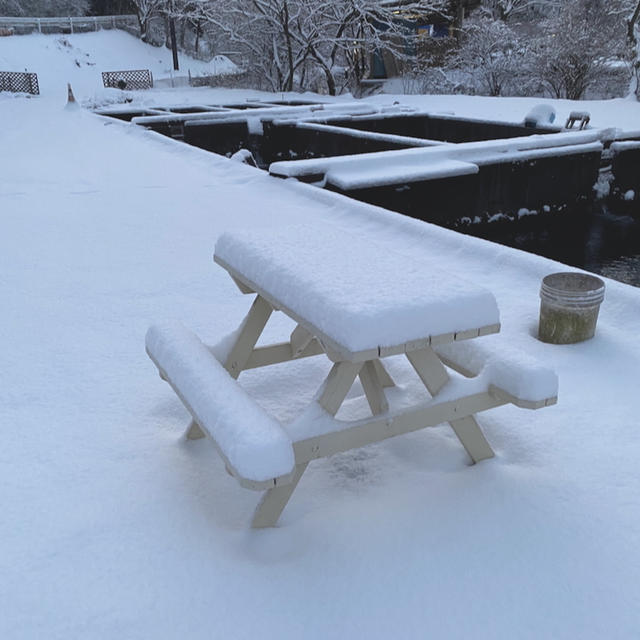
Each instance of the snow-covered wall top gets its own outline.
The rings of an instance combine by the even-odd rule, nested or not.
[[[266,106],[244,110],[238,110],[231,112],[208,113],[173,114],[165,116],[141,116],[133,119],[132,123],[140,125],[151,125],[155,123],[174,122],[178,121],[187,122],[197,122],[203,124],[209,124],[232,121],[243,121],[260,119],[291,118],[301,119],[316,112],[327,112],[331,114],[370,114],[378,112],[376,108],[365,103],[352,102],[336,104],[317,104],[293,106]]]
[[[268,168],[272,175],[284,177],[296,177],[324,175],[326,181],[342,188],[348,184],[350,188],[387,184],[392,184],[405,177],[407,182],[443,177],[443,166],[449,166],[454,176],[475,171],[463,170],[462,163],[480,165],[578,153],[596,152],[602,149],[600,138],[601,132],[597,130],[561,133],[553,135],[537,135],[507,139],[464,143],[426,148],[416,148],[328,158],[275,162]],[[451,161],[457,161],[456,166]]]

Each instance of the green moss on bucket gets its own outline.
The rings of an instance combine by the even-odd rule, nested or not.
[[[563,307],[552,305],[543,301],[540,308],[539,333],[538,337],[543,342],[555,344],[568,344],[580,342],[589,339],[594,336],[600,305],[584,308]]]

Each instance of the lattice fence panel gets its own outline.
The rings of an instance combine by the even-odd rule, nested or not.
[[[153,78],[150,70],[145,69],[143,70],[107,71],[102,73],[104,87],[108,87],[131,90],[139,90],[148,89],[153,87]]]
[[[27,93],[35,95],[39,95],[39,87],[37,73],[19,72],[8,72],[0,71],[0,91]]]

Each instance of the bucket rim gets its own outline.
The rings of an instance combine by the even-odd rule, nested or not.
[[[540,290],[540,297],[543,302],[556,305],[577,308],[585,308],[596,307],[604,301],[605,285],[603,280],[592,274],[580,272],[558,272],[547,275],[543,278]]]

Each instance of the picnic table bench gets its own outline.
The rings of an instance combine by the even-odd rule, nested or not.
[[[253,516],[252,527],[274,526],[310,461],[426,427],[449,423],[474,463],[494,455],[475,418],[475,414],[508,403],[534,410],[557,402],[557,377],[553,371],[500,347],[482,347],[476,338],[499,332],[499,314],[494,296],[487,290],[435,268],[428,260],[419,261],[341,230],[312,231],[292,227],[278,230],[258,230],[223,234],[216,244],[214,261],[226,269],[242,293],[256,295],[251,308],[232,339],[210,348],[179,323],[151,326],[146,337],[146,351],[194,418],[186,434],[191,440],[210,434],[230,473],[246,488],[266,491]],[[236,381],[241,371],[323,354],[334,364],[306,411],[286,425],[266,413]],[[388,399],[386,391],[395,384],[384,363],[392,355],[406,358],[424,386],[424,398],[419,403]],[[286,342],[263,346],[255,346],[274,309],[283,312],[298,324]],[[361,383],[371,415],[345,420],[336,416],[357,377]]]

